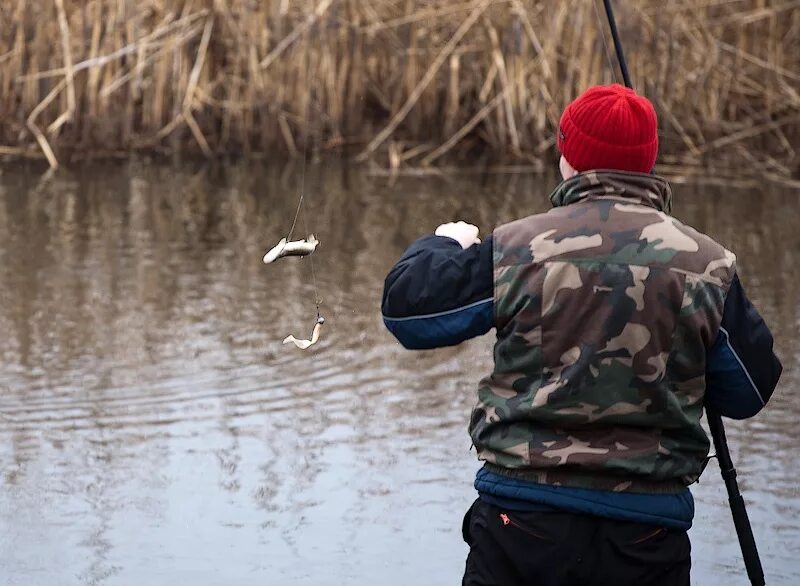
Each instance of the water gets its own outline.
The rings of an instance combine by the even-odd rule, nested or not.
[[[490,369],[491,334],[457,348],[425,353],[405,353],[383,328],[378,310],[383,277],[406,245],[442,221],[464,218],[487,228],[545,208],[550,179],[524,176],[403,179],[394,184],[331,164],[308,169],[306,218],[300,217],[322,240],[314,266],[327,324],[320,344],[310,354],[282,347],[279,340],[290,333],[307,338],[315,319],[313,280],[309,260],[289,259],[266,268],[259,259],[290,225],[297,194],[297,170],[267,171],[257,166],[173,168],[136,164],[93,167],[43,180],[36,173],[6,168],[0,178],[0,451],[0,583],[4,585],[341,584],[452,584],[459,583],[466,551],[459,534],[462,515],[474,496],[471,482],[477,466],[466,431],[476,380]],[[800,426],[800,340],[800,207],[794,191],[744,191],[678,186],[677,215],[737,250],[746,287],[774,330],[786,371],[770,407],[753,421],[728,423],[729,438],[770,584],[800,583]],[[714,463],[695,490],[697,513],[693,536],[694,584],[746,584],[722,483]]]

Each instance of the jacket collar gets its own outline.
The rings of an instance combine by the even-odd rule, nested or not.
[[[637,204],[648,206],[667,213],[671,213],[672,203],[672,191],[667,181],[660,177],[648,174],[608,170],[594,170],[579,174],[563,182],[557,186],[550,196],[550,200],[555,207],[568,205],[582,201],[599,198],[618,199]]]

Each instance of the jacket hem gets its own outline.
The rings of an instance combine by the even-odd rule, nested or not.
[[[601,489],[605,486],[611,485],[624,488],[617,488],[613,492],[624,492],[650,494],[674,494],[682,492],[687,488],[682,480],[654,480],[636,476],[613,475],[594,472],[561,471],[550,469],[520,468],[506,468],[486,461],[483,466],[489,471],[495,474],[513,479],[519,479],[544,485],[580,488],[592,488]],[[632,490],[626,487],[630,486]]]

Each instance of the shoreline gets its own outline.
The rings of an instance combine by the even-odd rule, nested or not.
[[[607,53],[608,35],[590,3],[569,6],[554,0],[418,0],[401,5],[387,0],[365,3],[358,0],[232,1],[222,7],[203,1],[155,6],[100,0],[88,4],[74,0],[33,0],[5,10],[9,25],[0,35],[0,157],[43,159],[53,168],[95,155],[126,158],[130,153],[181,156],[303,157],[307,153],[335,153],[398,172],[455,165],[470,166],[485,155],[508,165],[549,165],[560,109],[589,85],[614,82],[617,74]],[[655,0],[619,4],[617,17],[636,88],[654,102],[659,115],[661,154],[671,166],[747,169],[747,174],[792,183],[800,179],[800,15],[780,5],[765,8],[754,1],[684,6],[677,12]]]

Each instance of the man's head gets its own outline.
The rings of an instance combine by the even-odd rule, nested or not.
[[[566,179],[578,173],[594,169],[605,169],[649,173],[654,166],[658,150],[657,117],[652,103],[646,98],[637,94],[633,90],[617,84],[591,87],[566,107],[560,120],[557,144],[562,155],[560,165],[562,176]]]

